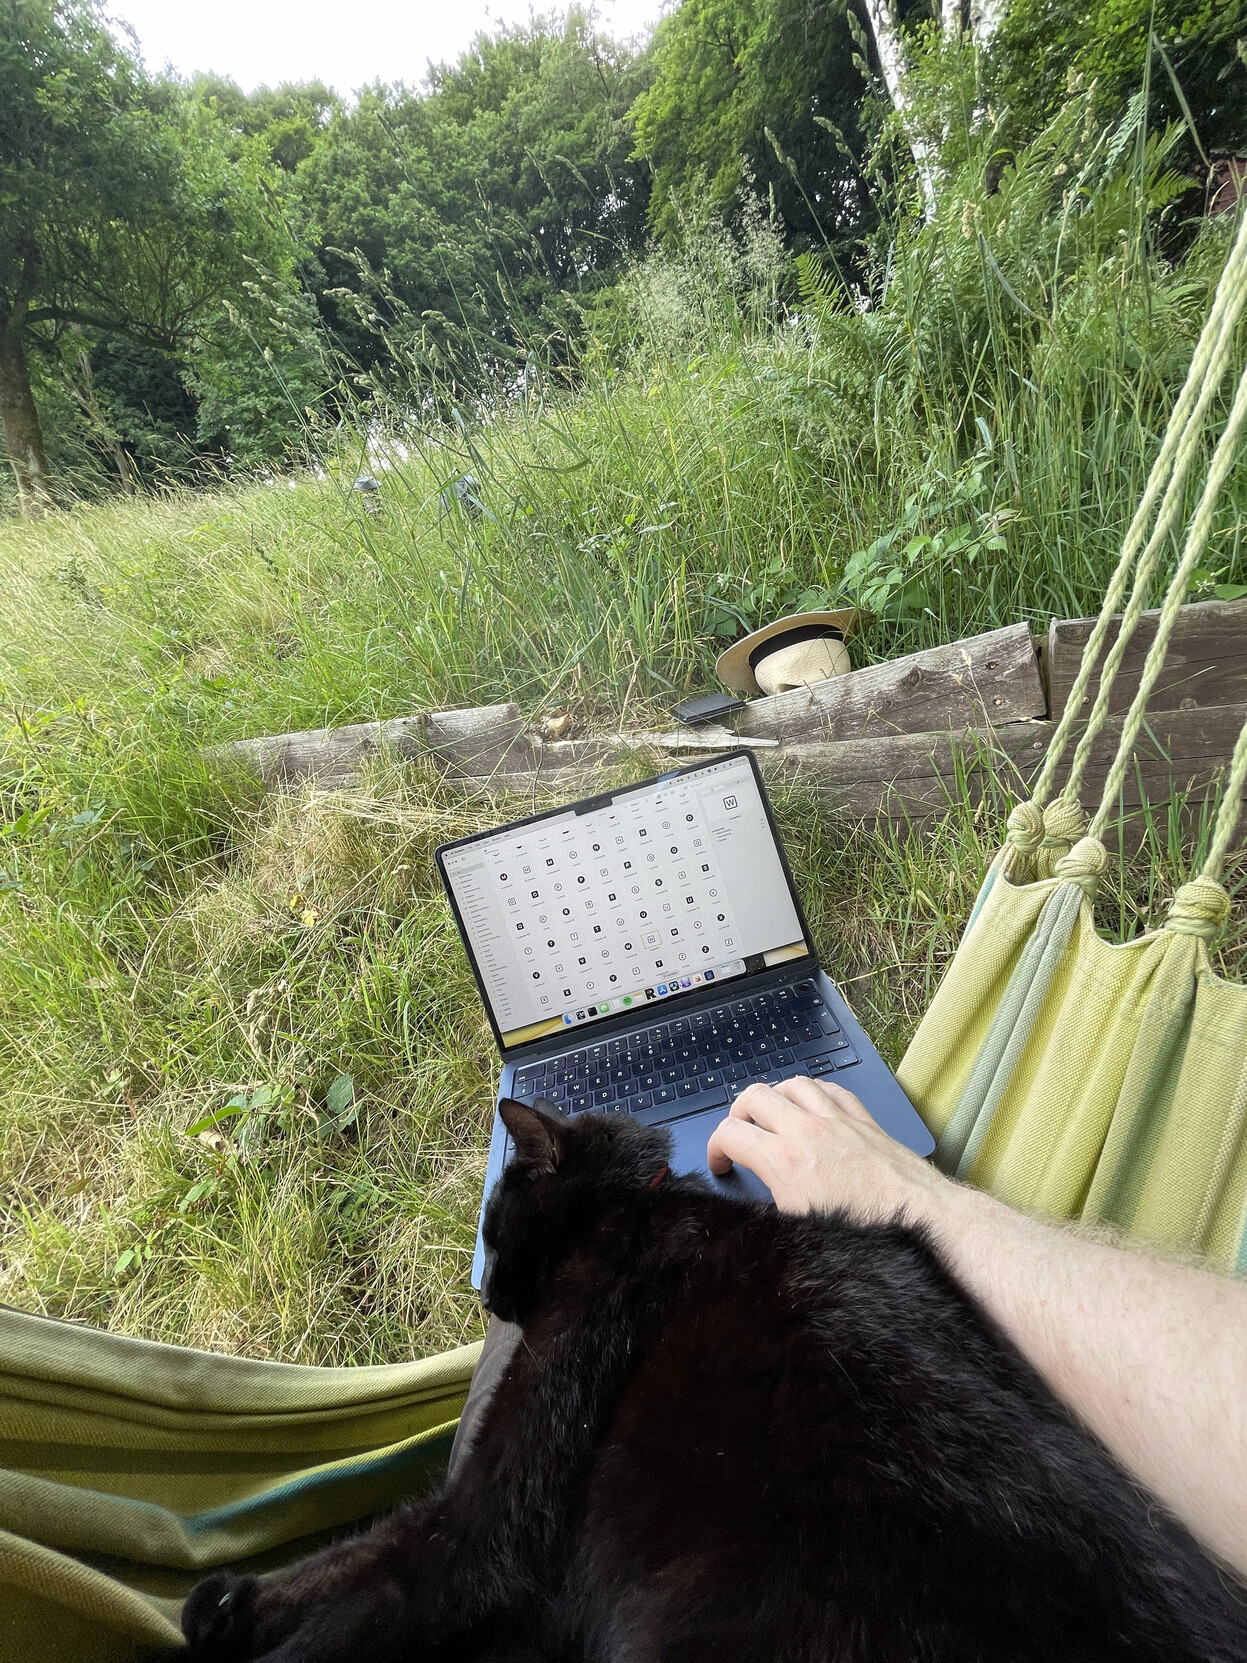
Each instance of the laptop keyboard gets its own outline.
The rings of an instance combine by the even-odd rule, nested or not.
[[[519,1100],[545,1099],[569,1115],[586,1111],[630,1113],[647,1122],[663,1121],[730,1102],[753,1081],[772,1083],[794,1075],[825,1076],[851,1067],[860,1061],[812,980],[722,1003],[633,1033],[602,1041],[547,1061],[522,1065],[516,1072],[511,1093]]]

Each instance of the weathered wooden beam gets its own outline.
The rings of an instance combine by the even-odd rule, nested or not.
[[[629,750],[655,749],[676,752],[700,752],[727,751],[743,748],[761,750],[777,748],[782,742],[777,739],[737,734],[713,724],[680,728],[670,731],[612,735],[611,743],[618,749]]]
[[[724,730],[677,729],[673,732],[545,741],[531,731],[513,703],[245,740],[218,752],[243,762],[272,787],[313,779],[329,787],[352,783],[367,760],[385,755],[431,758],[466,789],[574,796],[594,791],[603,771],[649,747],[657,758],[673,750],[716,751],[741,742],[754,748],[769,777],[801,782],[843,820],[872,823],[887,818],[925,824],[963,795],[1000,802],[1025,792],[1045,754],[1054,724],[1044,719],[1040,680],[1027,626],[1019,625],[789,693],[753,701],[739,717],[739,738]],[[1193,812],[1217,790],[1247,712],[1247,647],[1238,647],[1247,606],[1205,603],[1184,612],[1174,667],[1188,679],[1169,682],[1138,743],[1122,788],[1120,805],[1137,826],[1140,807],[1164,805],[1176,794],[1189,794]],[[1111,722],[1092,750],[1082,792],[1085,807],[1095,808],[1116,749],[1119,722]],[[1058,700],[1069,687],[1071,626],[1055,626],[1048,640],[1048,671]],[[1189,685],[1238,687],[1242,696],[1209,706],[1178,690]]]
[[[1150,711],[1232,706],[1247,701],[1247,600],[1200,602],[1181,607],[1158,684],[1149,698]],[[1044,654],[1051,713],[1055,719],[1062,714],[1087,641],[1095,624],[1093,619],[1053,620],[1049,630]],[[1145,659],[1155,638],[1159,612],[1145,612],[1128,645],[1110,696],[1109,712],[1126,711],[1138,690]],[[1119,632],[1120,619],[1111,624],[1101,663]],[[1092,682],[1083,714],[1088,713],[1099,685],[1098,671]]]
[[[1019,797],[1030,784],[1044,758],[1054,725],[1047,721],[1015,724],[1001,728],[896,736],[872,740],[790,745],[760,760],[765,774],[803,784],[839,816],[851,822],[872,824],[887,819],[927,823],[964,794],[973,802]],[[1236,740],[1247,716],[1247,703],[1206,710],[1157,712],[1137,743],[1119,795],[1119,807],[1142,837],[1143,808],[1156,809],[1184,796],[1186,820],[1193,821],[1216,799]],[[1120,722],[1106,730],[1093,746],[1081,796],[1089,814],[1097,807],[1118,745]],[[1117,838],[1116,807],[1109,837]],[[1058,788],[1068,772],[1067,762],[1058,774]],[[1127,842],[1136,835],[1126,826]]]
[[[312,780],[329,788],[355,782],[364,763],[387,754],[408,760],[429,755],[440,761],[451,775],[469,777],[500,770],[529,771],[535,766],[536,754],[516,704],[418,714],[389,720],[286,733],[238,741],[215,752],[222,760],[231,758],[254,772],[271,788]]]
[[[734,722],[738,735],[794,741],[846,741],[867,737],[954,730],[970,726],[1001,725],[1045,716],[1046,704],[1029,627],[1019,623],[962,641],[865,668],[824,682],[751,701]]]
[[[830,811],[851,822],[874,823],[882,819],[927,821],[965,793],[975,802],[987,791],[1000,797],[1021,795],[1040,764],[1052,729],[1047,722],[1024,722],[996,728],[970,727],[961,730],[898,735],[838,742],[808,742],[782,746],[781,750],[759,758],[764,776],[802,786],[818,797]]]
[[[254,772],[271,789],[311,779],[330,787],[345,785],[356,779],[363,765],[387,750],[407,758],[426,754],[423,716],[411,716],[387,722],[371,722],[317,730],[308,730],[241,740],[218,749],[215,754],[223,760],[232,760]]]
[[[429,713],[425,718],[425,746],[451,777],[473,777],[498,773],[518,773],[530,771],[538,765],[541,741],[530,735],[516,704],[508,704]]]

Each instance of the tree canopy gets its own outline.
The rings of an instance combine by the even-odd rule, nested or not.
[[[1195,136],[1205,153],[1247,145],[1247,82],[1240,38],[1247,30],[1247,0],[1012,0],[993,46],[990,71],[993,87],[1008,100],[1011,127],[1022,140],[1050,119],[1073,88],[1094,88],[1096,107],[1106,121],[1118,114],[1147,77],[1152,125],[1182,121],[1188,109],[1194,119]]]
[[[654,85],[637,101],[634,112],[638,153],[650,159],[655,172],[655,227],[667,236],[678,233],[679,209],[705,187],[716,210],[730,211],[743,187],[773,193],[784,224],[805,239],[857,229],[870,213],[870,197],[861,165],[865,142],[861,110],[866,87],[856,64],[847,0],[687,0],[657,27]]]
[[[646,79],[646,60],[596,32],[583,14],[573,11],[564,22],[544,21],[479,37],[456,65],[435,68],[425,91],[377,86],[362,92],[354,109],[339,109],[321,141],[296,172],[306,235],[323,275],[321,304],[326,320],[359,358],[368,359],[378,346],[361,323],[378,303],[382,322],[395,323],[394,302],[444,356],[489,361],[550,329],[560,296],[594,286],[617,271],[622,255],[642,242],[649,191],[648,170],[633,160],[628,112]],[[385,273],[385,284],[369,284],[367,274]]]
[[[151,75],[94,0],[0,0],[0,414],[22,504],[31,510],[50,499],[52,475],[86,454],[128,485],[211,454],[223,465],[257,465],[297,454],[309,415],[398,378],[408,397],[461,397],[510,377],[529,356],[571,365],[585,316],[606,316],[598,300],[653,238],[675,245],[711,220],[743,225],[759,199],[792,253],[832,250],[843,273],[870,246],[883,189],[910,146],[928,213],[940,163],[953,166],[958,134],[991,122],[1001,168],[1081,87],[1106,125],[1146,86],[1148,124],[1191,127],[1183,154],[1195,175],[1214,152],[1247,145],[1246,0],[943,0],[934,14],[928,0],[680,0],[642,45],[615,42],[580,8],[480,34],[455,62],[431,67],[419,83],[378,83],[344,99],[319,82],[245,91],[222,77]],[[944,94],[959,73],[950,46],[974,58],[955,113]]]
[[[91,0],[6,0],[0,37],[0,71],[6,90],[0,106],[0,154],[5,159],[0,204],[0,404],[21,494],[34,504],[49,496],[48,468],[28,371],[32,350],[48,362],[80,360],[94,338],[116,336],[160,354],[211,358],[214,329],[229,305],[238,316],[253,312],[252,281],[258,266],[285,277],[294,269],[289,236],[270,205],[268,165],[261,142],[230,143],[216,115],[166,80],[153,80],[107,30]]]

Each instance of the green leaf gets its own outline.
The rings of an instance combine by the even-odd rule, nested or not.
[[[342,1131],[354,1123],[358,1115],[358,1106],[355,1094],[355,1084],[351,1073],[342,1073],[332,1082],[326,1093],[323,1114],[320,1121],[320,1129],[322,1134],[330,1130]]]
[[[1247,595],[1247,585],[1237,584],[1218,584],[1213,587],[1212,593],[1216,598],[1228,601],[1237,600]]]
[[[187,1136],[195,1136],[216,1126],[225,1120],[234,1118],[247,1110],[247,1102],[236,1098],[222,1108],[194,1122],[187,1130]]]

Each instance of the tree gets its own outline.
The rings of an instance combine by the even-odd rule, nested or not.
[[[807,239],[855,234],[871,214],[871,192],[858,160],[866,143],[860,117],[864,86],[856,60],[847,0],[687,0],[657,26],[654,85],[634,105],[638,152],[651,160],[656,175],[651,222],[660,235],[673,236],[678,232],[680,207],[704,192],[717,213],[730,214],[746,181],[773,195],[790,234]]]
[[[929,219],[934,218],[937,202],[937,149],[916,123],[909,86],[910,68],[909,56],[892,0],[863,0],[871,26],[883,81],[916,166],[925,215]],[[957,0],[942,0],[941,27],[950,36],[960,33],[960,6]]]
[[[38,515],[52,500],[52,488],[28,360],[30,350],[55,355],[71,330],[103,332],[167,354],[185,353],[228,295],[244,296],[257,260],[290,269],[289,238],[266,206],[265,158],[258,140],[238,146],[211,111],[194,105],[174,82],[149,80],[135,57],[110,35],[93,0],[0,0],[0,286],[0,413],[22,511]],[[83,350],[77,337],[69,344],[74,358]]]
[[[1105,123],[1118,118],[1131,95],[1142,87],[1149,57],[1150,122],[1157,127],[1185,120],[1184,101],[1192,116],[1197,140],[1206,153],[1247,146],[1247,63],[1243,62],[1241,38],[1247,31],[1247,0],[1013,0],[990,53],[990,81],[998,101],[1008,106],[1012,142],[1022,144],[1048,123],[1074,87],[1092,88],[1096,112]],[[1199,152],[1192,143],[1189,159],[1197,163]],[[1179,100],[1174,80],[1183,88]]]
[[[530,24],[479,36],[456,64],[433,67],[425,92],[377,85],[360,93],[354,109],[338,109],[296,177],[308,242],[317,255],[322,314],[356,362],[368,368],[393,355],[434,360],[451,380],[479,378],[524,351],[533,332],[558,333],[558,320],[548,315],[562,294],[606,281],[643,237],[649,187],[648,168],[633,158],[627,112],[648,79],[648,60],[596,32],[585,14],[575,9],[563,21],[537,17]]]
[[[285,173],[293,175],[299,165],[311,155],[323,135],[332,113],[341,104],[333,92],[321,82],[283,83],[273,90],[264,85],[247,94],[233,81],[217,76],[195,75],[190,84],[190,95],[195,101],[213,110],[226,126],[245,138],[261,138],[273,163]]]
[[[633,156],[629,110],[650,79],[649,58],[598,32],[585,12],[573,6],[564,20],[546,19],[478,38],[454,67],[438,66],[430,75],[430,102],[438,118],[462,133],[477,168],[477,185],[495,216],[504,215],[527,247],[544,279],[560,287],[573,287],[593,272],[616,269],[621,251],[637,248],[643,235],[650,188],[649,169]]]

